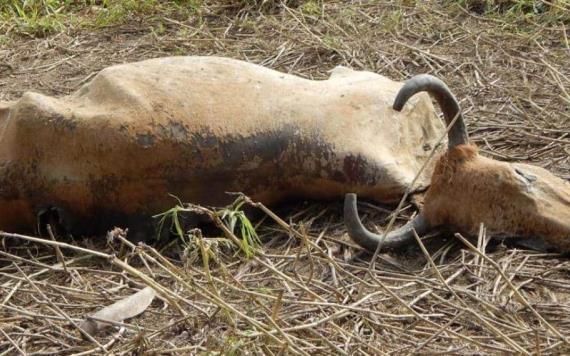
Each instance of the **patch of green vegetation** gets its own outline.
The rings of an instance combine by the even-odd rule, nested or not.
[[[215,214],[228,230],[233,234],[241,239],[238,248],[244,253],[247,258],[251,258],[262,243],[261,242],[253,225],[242,210],[245,200],[240,197],[228,207],[216,211]],[[169,223],[169,231],[180,239],[186,246],[195,243],[189,240],[193,235],[185,231],[181,220],[182,214],[188,213],[192,213],[192,209],[187,208],[177,197],[177,205],[163,213],[154,216],[158,221],[158,237]]]
[[[1,22],[10,28],[14,28],[23,33],[38,36],[42,36],[55,31],[61,31],[65,29],[63,21],[65,7],[71,4],[71,0],[62,1],[54,0],[0,0],[0,18]]]
[[[325,45],[331,49],[336,49],[341,47],[342,45],[342,39],[336,36],[330,35],[327,34],[322,37],[322,40]]]
[[[176,197],[174,197],[177,201],[177,205],[170,209],[160,214],[153,216],[153,218],[158,219],[158,233],[157,237],[160,237],[162,232],[165,228],[165,224],[170,223],[169,230],[170,232],[184,241],[185,237],[185,232],[182,227],[180,216],[183,213],[187,210],[183,205],[182,201]]]
[[[162,22],[159,22],[159,23],[152,27],[152,33],[156,36],[160,36],[165,34],[166,32],[166,28]]]
[[[197,12],[200,8],[201,0],[183,0],[169,1],[147,0],[104,0],[102,4],[98,9],[98,13],[95,20],[95,24],[99,26],[106,26],[120,23],[137,18],[156,15],[169,16],[174,13],[189,16]]]
[[[143,0],[139,1],[135,0],[126,0],[118,1],[104,0],[102,6],[97,8],[97,14],[95,24],[101,26],[106,26],[119,23],[127,20],[135,16],[140,15],[150,14],[158,5],[156,0]]]
[[[322,11],[323,7],[321,1],[316,1],[312,0],[305,3],[299,7],[300,11],[304,14],[310,16],[315,16],[317,17],[322,15]]]
[[[11,41],[11,39],[6,35],[0,35],[0,46],[4,46],[8,45]]]
[[[200,8],[203,0],[176,0],[172,1],[150,0],[0,0],[0,22],[4,25],[0,26],[5,32],[24,34],[38,37],[78,27],[96,27],[113,25],[122,23],[135,19],[147,18],[151,16],[170,16],[175,13],[178,17],[186,17],[196,13]]]
[[[400,9],[396,9],[385,13],[382,18],[382,27],[385,31],[390,32],[394,32],[399,29],[401,25],[405,15],[404,10]]]
[[[454,2],[470,11],[481,15],[514,23],[530,21],[545,24],[549,24],[570,23],[570,3],[566,1],[554,1],[530,0],[455,0]]]
[[[228,207],[216,212],[216,213],[225,224],[231,232],[241,237],[241,248],[247,258],[251,258],[255,252],[255,250],[262,244],[253,225],[241,208],[245,202],[243,199],[238,198],[233,204]],[[239,227],[239,234],[235,232]]]

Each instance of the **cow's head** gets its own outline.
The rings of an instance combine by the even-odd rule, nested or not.
[[[430,75],[419,75],[408,81],[397,95],[394,105],[395,110],[400,111],[408,99],[418,92],[425,91],[432,94],[441,107],[448,126],[456,119],[448,134],[448,150],[439,158],[432,177],[431,184],[426,194],[423,210],[410,222],[396,231],[390,232],[382,243],[382,248],[397,249],[414,242],[413,229],[420,235],[436,227],[454,228],[469,233],[475,233],[482,222],[491,234],[542,239],[562,253],[570,250],[570,183],[541,168],[524,164],[500,162],[479,155],[476,146],[469,143],[465,126],[457,100],[442,81]],[[370,251],[375,251],[383,236],[372,233],[363,226],[358,215],[355,194],[347,194],[345,199],[344,216],[349,235],[358,244]]]

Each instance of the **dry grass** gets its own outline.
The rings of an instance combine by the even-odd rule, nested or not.
[[[456,239],[428,238],[426,251],[416,247],[398,255],[382,255],[370,266],[369,257],[352,255],[357,251],[346,238],[338,204],[302,204],[278,213],[285,221],[267,217],[258,223],[257,232],[266,243],[249,259],[222,242],[194,236],[187,245],[166,247],[159,252],[146,246],[133,249],[120,237],[106,244],[103,237],[74,242],[86,250],[62,245],[60,259],[51,247],[16,236],[6,237],[0,255],[0,354],[102,353],[100,346],[119,354],[136,352],[178,354],[217,352],[226,354],[260,353],[376,354],[441,353],[470,354],[495,353],[570,354],[570,262],[560,256],[497,247],[484,249],[488,237],[482,229],[475,251]],[[277,1],[204,1],[196,13],[169,11],[129,16],[120,23],[88,27],[70,25],[41,37],[24,35],[13,26],[7,36],[0,37],[0,100],[12,100],[31,89],[54,95],[69,94],[103,68],[114,63],[168,55],[221,55],[250,61],[309,78],[326,78],[330,69],[339,64],[384,74],[400,81],[418,73],[431,73],[445,80],[461,100],[471,135],[486,155],[499,159],[532,162],[570,180],[570,87],[568,11],[563,1],[551,1],[555,10],[526,17],[500,16],[499,10],[469,11],[453,2],[438,5],[401,1],[288,1],[285,7]],[[69,319],[76,320],[142,287],[151,284],[162,296],[145,313],[112,332],[84,341]],[[368,220],[385,225],[388,217],[386,210],[362,206]]]
[[[30,249],[26,237],[6,234],[2,236],[18,243],[11,253],[0,252],[3,258],[13,262],[2,269],[2,306],[6,337],[0,346],[6,353],[15,353],[18,348],[34,354],[78,354],[101,353],[101,346],[117,354],[144,353],[156,354],[218,352],[226,354],[257,353],[277,354],[284,351],[292,354],[327,353],[349,354],[412,353],[511,353],[562,354],[570,352],[568,318],[570,280],[568,263],[556,256],[500,248],[488,257],[483,251],[487,240],[483,230],[479,238],[479,248],[460,250],[450,241],[425,254],[426,260],[413,251],[409,259],[381,256],[374,266],[352,254],[353,248],[339,242],[343,228],[328,211],[312,206],[291,219],[303,222],[291,225],[278,218],[272,223],[267,222],[258,231],[270,241],[250,259],[240,258],[227,249],[198,236],[182,250],[175,246],[160,252],[145,245],[134,246],[124,239],[119,229],[109,233],[116,240],[87,249],[45,240],[45,245],[58,246],[63,257],[57,261],[51,248]],[[96,336],[94,340],[84,341],[71,319],[77,324],[84,316],[132,292],[144,285],[152,286],[162,296],[142,316],[117,327],[117,331]],[[226,237],[232,242],[240,239],[226,230]]]

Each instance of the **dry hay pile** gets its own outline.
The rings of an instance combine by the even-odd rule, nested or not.
[[[2,321],[4,325],[2,350],[9,354],[20,350],[36,354],[99,354],[104,348],[117,354],[146,353],[166,354],[214,351],[231,354],[243,352],[277,354],[285,352],[293,354],[329,353],[347,354],[416,353],[524,353],[561,354],[570,352],[570,345],[562,338],[570,332],[568,262],[558,256],[499,248],[490,255],[483,253],[487,240],[483,229],[475,246],[467,243],[462,251],[453,239],[429,250],[413,251],[397,258],[381,254],[375,264],[354,254],[354,246],[342,240],[344,228],[330,207],[314,204],[303,208],[286,222],[267,210],[267,221],[258,227],[259,237],[267,242],[248,259],[223,239],[205,239],[195,232],[184,244],[167,247],[161,251],[145,245],[134,245],[126,240],[124,232],[118,229],[110,232],[107,244],[86,248],[47,241],[53,248],[32,248],[24,237],[9,236],[20,244],[9,253],[0,252],[3,259],[13,261],[1,271],[3,298]],[[95,334],[91,340],[83,340],[76,325],[87,315],[145,286],[151,286],[160,295],[143,314],[125,323],[115,323],[115,328]],[[239,242],[242,236],[226,231],[227,240]],[[88,240],[75,246],[90,246]]]
[[[219,239],[203,238],[195,231],[185,235],[185,243],[154,247],[131,245],[119,229],[112,232],[108,241],[103,237],[71,241],[61,237],[38,242],[26,237],[3,234],[0,256],[0,354],[73,354],[132,353],[181,354],[215,352],[232,354],[251,353],[284,354],[475,353],[570,354],[570,263],[566,257],[507,248],[501,244],[485,249],[489,238],[483,229],[472,245],[458,239],[436,235],[400,254],[380,254],[376,260],[358,253],[346,236],[340,215],[340,204],[309,203],[273,213],[254,223],[263,245],[244,247],[240,230],[224,232]],[[100,69],[114,63],[167,55],[222,55],[245,60],[311,78],[323,78],[335,64],[374,71],[402,80],[419,73],[431,73],[445,80],[461,100],[471,135],[485,154],[498,159],[529,162],[546,167],[566,179],[570,178],[570,125],[569,10],[563,1],[544,2],[552,7],[548,12],[522,18],[484,14],[447,3],[436,5],[374,1],[287,2],[288,7],[271,0],[260,7],[253,1],[206,2],[195,17],[154,14],[136,17],[124,24],[93,30],[75,29],[40,38],[14,37],[0,47],[0,99],[14,99],[30,88],[58,96],[75,90]],[[146,286],[152,286],[159,295],[143,314],[87,339],[75,326],[82,318]],[[391,208],[361,204],[364,221],[385,227]],[[415,210],[408,205],[398,220],[403,223]]]

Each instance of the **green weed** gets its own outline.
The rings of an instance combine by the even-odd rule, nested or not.
[[[255,251],[261,244],[260,240],[251,222],[247,217],[241,208],[246,201],[240,197],[231,205],[228,208],[222,209],[216,212],[219,218],[223,221],[230,231],[236,235],[241,237],[241,241],[242,245],[241,248],[247,258],[251,258],[255,252]],[[239,228],[239,234],[237,234],[235,230]]]
[[[0,35],[0,46],[5,46],[11,43],[11,39],[6,35]]]
[[[22,33],[38,36],[44,36],[52,32],[65,30],[65,26],[62,21],[64,16],[63,13],[65,8],[72,1],[44,0],[0,0],[0,20],[11,27]]]
[[[177,205],[170,209],[160,214],[153,216],[154,219],[159,219],[158,226],[157,234],[157,238],[159,238],[164,230],[166,223],[170,221],[169,232],[173,234],[179,238],[183,241],[185,240],[185,232],[182,227],[180,216],[183,213],[187,212],[188,210],[179,198],[175,196],[171,196],[177,200]]]
[[[102,27],[124,23],[134,19],[140,19],[155,16],[170,16],[175,14],[179,17],[187,17],[197,13],[202,5],[202,0],[178,0],[170,1],[148,0],[0,0],[0,28],[8,29],[13,33],[29,35],[39,37],[71,29],[85,27]]]
[[[251,258],[254,254],[256,250],[261,244],[260,240],[254,227],[241,208],[245,202],[240,196],[234,203],[227,207],[214,212],[214,213],[227,228],[231,232],[241,239],[239,248],[245,254],[247,258]],[[163,213],[153,216],[158,220],[158,237],[166,227],[167,222],[170,222],[169,231],[180,239],[186,247],[187,246],[194,243],[190,240],[194,234],[184,230],[181,220],[182,214],[192,213],[194,209],[186,207],[178,198],[174,197],[178,203],[177,205]]]
[[[315,16],[317,17],[322,15],[322,6],[321,1],[316,1],[312,0],[305,3],[299,7],[299,8],[303,14],[311,16]]]

